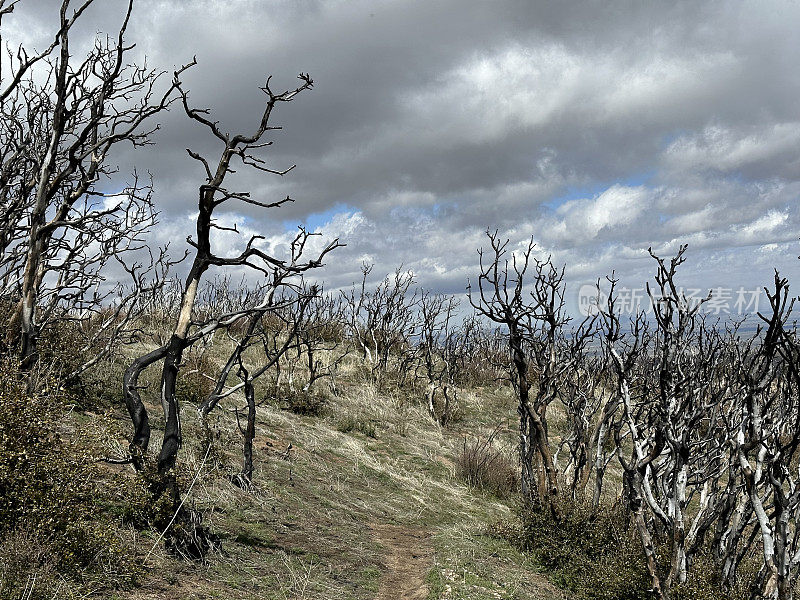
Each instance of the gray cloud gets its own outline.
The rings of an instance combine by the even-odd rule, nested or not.
[[[652,271],[647,246],[669,253],[684,241],[691,244],[685,279],[706,285],[759,285],[768,281],[773,265],[799,280],[796,240],[800,218],[796,208],[800,181],[799,39],[795,33],[800,7],[784,2],[489,2],[237,0],[233,1],[139,0],[129,37],[151,64],[169,71],[197,55],[199,65],[185,76],[194,103],[211,108],[226,130],[252,129],[264,98],[258,88],[271,73],[276,88],[293,86],[296,72],[311,72],[317,87],[275,112],[275,122],[284,126],[266,155],[276,167],[299,166],[283,179],[242,172],[236,186],[267,200],[291,194],[298,202],[266,215],[239,205],[228,217],[281,243],[287,224],[323,214],[319,229],[325,236],[340,236],[349,245],[330,259],[324,275],[330,286],[346,285],[356,277],[361,260],[376,261],[376,275],[404,262],[427,287],[459,292],[475,269],[483,230],[497,228],[518,242],[534,236],[542,251],[566,262],[572,282],[590,281],[614,269],[632,281]],[[214,148],[203,130],[174,111],[163,117],[157,147],[119,157],[123,173],[134,165],[154,172],[162,223],[153,240],[180,239],[195,202],[202,172],[183,150]],[[55,14],[53,0],[20,6],[12,32],[32,42],[42,38]],[[95,6],[84,36],[114,26],[122,3],[114,0]]]

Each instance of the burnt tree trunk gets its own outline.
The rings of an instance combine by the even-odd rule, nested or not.
[[[241,481],[244,487],[251,485],[253,474],[253,443],[255,436],[256,408],[254,386],[248,370],[243,365],[240,366],[239,375],[244,383],[244,392],[247,405],[247,418],[245,427],[243,433],[244,437],[243,448],[243,464],[240,476]]]
[[[150,365],[164,358],[169,346],[162,346],[138,358],[126,369],[123,379],[123,397],[134,427],[134,432],[129,446],[132,463],[137,470],[141,470],[144,465],[145,454],[149,444],[151,433],[148,414],[139,394],[138,379],[142,372]]]
[[[161,384],[161,396],[162,406],[166,420],[162,445],[158,460],[158,472],[162,475],[166,475],[175,467],[177,454],[182,444],[182,436],[180,418],[180,408],[176,396],[176,386],[178,370],[186,344],[185,339],[174,334],[168,343],[163,365]]]

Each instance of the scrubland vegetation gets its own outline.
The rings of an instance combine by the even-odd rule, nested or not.
[[[257,199],[224,186],[235,167],[280,177],[292,169],[267,166],[271,112],[313,87],[305,73],[296,88],[277,93],[265,81],[264,108],[248,132],[231,134],[205,110],[193,107],[181,78],[194,60],[167,77],[129,63],[125,35],[132,2],[116,36],[101,37],[80,60],[69,51],[70,30],[92,1],[74,8],[65,0],[51,47],[11,55],[0,88],[0,151],[2,319],[6,322],[0,369],[0,596],[10,598],[146,597],[297,598],[792,598],[800,566],[800,471],[800,353],[787,281],[775,272],[754,332],[746,333],[740,320],[713,320],[678,284],[686,247],[670,259],[651,253],[655,275],[647,289],[654,313],[622,314],[613,273],[599,285],[595,312],[581,321],[566,314],[564,268],[536,252],[533,242],[514,253],[500,234],[489,232],[465,298],[421,289],[410,271],[376,275],[369,264],[349,290],[324,290],[324,264],[341,244],[301,229],[282,255],[253,235],[231,256],[213,245],[218,215],[237,202],[271,211],[292,200]],[[115,144],[147,145],[159,112],[179,109],[219,147],[215,156],[187,150],[197,166],[198,211],[183,262],[144,241],[157,216],[151,188],[134,174],[113,203],[98,190],[100,178],[116,176],[112,160]],[[0,17],[7,19],[15,3],[0,2]]]
[[[613,278],[604,309],[575,327],[563,312],[562,274],[548,262],[533,263],[529,285],[545,291],[542,302],[522,293],[528,255],[506,264],[503,245],[490,235],[495,254],[470,298],[480,312],[515,317],[497,329],[475,316],[455,318],[456,299],[418,291],[410,274],[391,274],[374,289],[362,282],[346,293],[285,296],[255,319],[244,314],[182,355],[174,402],[182,408],[181,445],[175,465],[161,473],[156,457],[130,443],[131,419],[124,411],[121,385],[128,363],[160,342],[157,323],[179,313],[181,288],[162,288],[158,315],[142,317],[136,340],[121,344],[79,378],[64,379],[86,356],[75,340],[103,322],[100,317],[62,321],[38,342],[39,361],[23,370],[10,347],[5,358],[2,394],[2,543],[3,593],[6,597],[70,597],[88,594],[145,597],[179,594],[188,597],[394,597],[380,586],[399,585],[392,556],[426,558],[407,566],[418,576],[420,593],[437,598],[652,598],[790,597],[795,581],[796,376],[796,349],[786,282],[776,274],[763,328],[745,337],[734,324],[709,323],[700,306],[686,303],[672,285],[684,257],[655,261],[656,322],[637,315],[626,329],[614,307]],[[224,296],[228,313],[246,313],[249,294],[231,295],[228,280],[212,280],[200,295],[196,313],[211,312]],[[167,426],[157,407],[162,374],[143,370],[138,389],[154,431]],[[381,329],[387,311],[406,315],[403,330]]]

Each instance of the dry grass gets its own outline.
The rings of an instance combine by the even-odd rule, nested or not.
[[[451,429],[442,429],[428,416],[418,389],[385,385],[379,391],[358,356],[347,356],[336,375],[336,394],[327,379],[317,383],[327,402],[320,415],[296,414],[270,399],[268,382],[258,384],[254,487],[246,491],[230,482],[241,466],[241,436],[235,415],[245,404],[237,394],[223,400],[209,418],[212,446],[207,454],[206,433],[195,406],[204,391],[204,371],[220,368],[227,353],[223,343],[218,343],[188,356],[189,367],[181,400],[184,444],[179,457],[182,482],[198,479],[185,500],[222,539],[222,552],[212,554],[204,563],[185,562],[170,555],[158,541],[159,532],[122,529],[145,571],[140,587],[129,591],[95,590],[95,597],[160,598],[375,599],[386,568],[385,551],[370,529],[370,524],[385,523],[431,533],[434,555],[426,575],[430,598],[552,598],[539,593],[543,580],[520,574],[531,569],[528,560],[497,540],[481,535],[489,523],[513,514],[506,500],[477,491],[459,476],[457,462],[463,448],[464,432],[486,432],[503,423],[495,442],[502,445],[514,440],[514,406],[503,387],[463,391],[460,395],[463,418]],[[125,455],[129,425],[125,407],[114,399],[107,415],[74,411],[71,427],[91,432],[103,455],[119,458]],[[159,368],[146,370],[141,381],[149,386],[141,392],[153,425],[152,454],[158,449],[163,421],[158,394]],[[456,564],[468,574],[447,589],[436,586]],[[114,473],[136,478],[130,467],[112,467]],[[481,592],[472,588],[472,574],[482,577]],[[295,372],[297,386],[303,383],[302,369]],[[116,391],[120,382],[112,381],[107,387]],[[133,356],[146,348],[128,349]]]
[[[224,551],[200,568],[178,562],[159,549],[148,559],[154,576],[130,597],[159,598],[168,590],[199,598],[222,594],[227,598],[374,598],[383,565],[382,551],[369,532],[368,523],[387,522],[409,525],[440,533],[467,520],[479,529],[511,512],[502,501],[475,493],[456,474],[455,460],[463,439],[433,423],[421,404],[403,397],[401,393],[379,393],[372,383],[342,379],[341,394],[330,398],[329,410],[322,418],[298,415],[265,403],[257,409],[255,489],[247,493],[227,481],[239,466],[241,437],[232,411],[241,399],[229,398],[212,416],[218,462],[205,466],[189,501],[205,514],[205,520],[222,536]],[[187,442],[181,457],[188,472],[200,469],[202,426],[194,410],[185,410],[183,422]],[[348,418],[375,428],[367,434],[358,427],[342,431],[342,422]],[[175,576],[166,578],[155,573],[167,571]],[[187,586],[188,572],[194,584]]]
[[[460,476],[473,488],[488,491],[500,497],[509,498],[513,496],[518,488],[518,479],[517,468],[509,450],[498,448],[494,442],[500,429],[496,429],[487,438],[473,438],[469,440],[465,437],[461,451],[456,457],[456,465]]]

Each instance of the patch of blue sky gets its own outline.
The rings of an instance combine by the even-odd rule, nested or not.
[[[323,211],[311,213],[298,220],[287,219],[283,221],[283,227],[287,230],[295,230],[298,225],[303,225],[309,232],[313,232],[331,222],[334,217],[338,214],[345,213],[352,213],[357,211],[357,209],[344,203],[338,202],[330,208]]]
[[[568,186],[564,192],[556,197],[543,203],[543,206],[551,210],[555,210],[567,202],[575,200],[586,199],[593,199],[615,185],[619,185],[627,187],[634,187],[646,185],[651,181],[655,174],[655,171],[646,171],[621,179],[598,181],[586,186]]]

